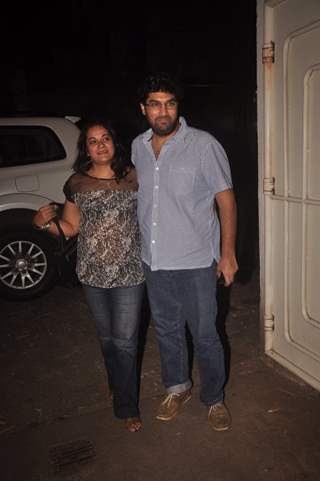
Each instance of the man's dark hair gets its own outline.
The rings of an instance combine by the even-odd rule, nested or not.
[[[116,177],[120,178],[124,176],[127,170],[129,162],[125,148],[117,139],[117,135],[111,122],[103,118],[98,117],[87,119],[82,125],[78,141],[78,155],[72,169],[76,172],[85,172],[91,167],[91,159],[88,157],[86,144],[88,131],[91,127],[100,126],[104,127],[110,135],[113,141],[115,148],[115,154],[110,166],[114,172]]]
[[[138,97],[140,103],[145,104],[149,94],[155,92],[164,92],[168,93],[173,94],[178,102],[182,101],[183,95],[183,88],[181,84],[177,78],[172,74],[165,72],[157,72],[153,74],[146,77],[138,91]]]

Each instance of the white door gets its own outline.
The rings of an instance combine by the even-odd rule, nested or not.
[[[263,30],[264,58],[265,62],[262,70],[263,109],[258,117],[260,122],[260,133],[264,142],[259,141],[260,149],[260,165],[264,180],[264,193],[260,207],[260,212],[263,219],[262,251],[264,264],[263,269],[265,346],[266,353],[320,391],[320,0],[271,0],[260,3],[260,27],[258,22],[258,36]],[[261,15],[265,21],[262,25]]]

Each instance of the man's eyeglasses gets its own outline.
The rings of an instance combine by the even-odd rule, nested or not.
[[[170,100],[164,103],[154,100],[150,100],[149,102],[145,104],[146,106],[152,110],[156,111],[160,111],[163,106],[166,110],[173,110],[177,109],[178,103],[176,100]]]

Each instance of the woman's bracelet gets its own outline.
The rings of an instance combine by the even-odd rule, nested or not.
[[[48,231],[51,225],[52,221],[51,220],[47,222],[40,226],[39,226],[35,224],[33,224],[33,227],[38,230],[44,231]]]

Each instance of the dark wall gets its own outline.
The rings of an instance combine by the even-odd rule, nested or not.
[[[7,11],[2,13],[1,46],[2,71],[0,89],[0,109],[2,114],[14,112],[72,114],[84,116],[93,113],[104,114],[117,122],[128,141],[145,127],[139,112],[136,97],[137,86],[145,74],[154,70],[169,70],[179,75],[186,87],[186,98],[181,110],[191,125],[210,131],[225,147],[230,160],[239,209],[238,253],[244,279],[257,263],[257,169],[256,124],[256,6],[253,0],[227,3],[215,2],[208,11],[192,8],[175,13],[167,9],[136,9],[126,24],[123,12],[110,14],[109,4],[99,2],[80,0],[73,0],[62,4],[47,4],[33,8],[31,3],[19,5],[19,16]]]

